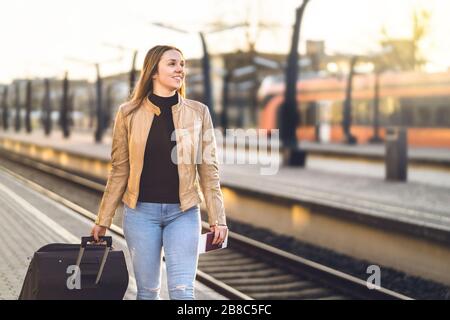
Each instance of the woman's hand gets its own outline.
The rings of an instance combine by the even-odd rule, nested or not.
[[[92,227],[91,236],[95,237],[94,238],[95,242],[99,242],[99,237],[104,236],[105,236],[107,228],[107,227],[102,226],[95,224],[93,228]]]
[[[210,226],[210,231],[215,233],[214,238],[212,244],[222,244],[224,241],[226,237],[228,231],[228,227],[227,226],[217,225],[212,225],[214,226]]]

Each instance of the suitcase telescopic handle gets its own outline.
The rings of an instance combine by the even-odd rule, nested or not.
[[[98,239],[103,242],[105,240],[106,244],[104,252],[98,273],[96,279],[95,284],[97,285],[101,277],[108,254],[112,246],[112,237],[110,236],[102,236]],[[88,244],[88,242],[94,242],[95,240],[93,236],[89,236],[91,237],[82,237],[81,239],[81,243],[79,253],[77,259],[76,265],[79,267],[86,247]]]

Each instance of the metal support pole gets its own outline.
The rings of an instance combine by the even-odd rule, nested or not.
[[[298,50],[301,23],[303,14],[306,6],[310,0],[304,0],[301,6],[296,9],[296,18],[294,26],[290,52],[287,60],[286,75],[286,87],[284,101],[281,107],[281,114],[280,131],[283,147],[284,163],[288,165],[304,166],[306,158],[306,152],[298,147],[296,132],[297,126],[300,122],[300,116],[297,110],[297,81],[299,77],[298,62],[299,57]]]
[[[26,132],[31,134],[32,130],[31,120],[32,100],[32,84],[31,80],[27,80],[26,91],[26,96],[25,109],[26,107],[25,122]]]
[[[50,97],[50,83],[49,79],[45,79],[44,82],[45,91],[44,95],[43,104],[43,118],[42,118],[45,135],[50,135],[52,127],[51,115],[52,111]]]
[[[60,123],[63,133],[64,138],[68,138],[70,134],[69,127],[68,118],[69,110],[69,103],[68,99],[69,95],[69,88],[68,73],[66,70],[63,82],[63,92],[61,104],[60,119]]]
[[[357,57],[353,56],[350,61],[350,69],[349,74],[347,79],[346,94],[343,109],[343,119],[342,124],[344,135],[344,143],[351,144],[355,144],[357,141],[356,137],[352,135],[350,131],[352,120],[352,85],[354,73],[354,67],[357,61]]]
[[[21,127],[21,118],[20,95],[20,88],[18,80],[15,84],[15,130],[16,132],[20,131]]]
[[[374,96],[373,111],[373,135],[369,140],[370,143],[379,143],[383,142],[383,141],[379,135],[379,84],[380,72],[376,71],[375,74]]]
[[[97,123],[97,127],[95,133],[95,142],[97,143],[101,143],[103,135],[104,127],[104,120],[102,106],[102,80],[100,74],[99,64],[97,62],[95,65],[97,75],[96,88],[96,107]]]
[[[204,87],[204,102],[209,109],[209,110],[214,126],[216,123],[213,98],[213,91],[210,74],[210,60],[206,42],[203,32],[199,32],[202,44],[203,53],[202,64],[203,77]]]
[[[9,126],[9,118],[8,99],[8,88],[6,85],[3,90],[2,101],[2,124],[3,128],[5,131],[8,130]]]

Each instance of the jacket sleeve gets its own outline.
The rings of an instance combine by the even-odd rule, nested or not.
[[[114,123],[111,156],[111,169],[109,173],[106,186],[100,205],[97,218],[95,223],[102,226],[110,227],[117,208],[127,187],[129,172],[129,161],[128,146],[127,131],[125,126],[125,122],[121,108],[118,109]]]
[[[217,155],[217,148],[212,121],[208,108],[203,104],[203,114],[201,144],[201,150],[202,154],[200,163],[197,164],[201,188],[206,204],[208,215],[209,224],[212,225],[221,224],[226,225],[226,220],[223,197],[220,187],[219,173]]]

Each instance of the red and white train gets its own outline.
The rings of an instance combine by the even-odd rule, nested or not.
[[[450,148],[450,72],[437,73],[402,72],[400,73],[382,73],[379,78],[379,113],[380,137],[384,137],[386,127],[399,125],[408,127],[408,144],[414,146],[420,146]],[[344,138],[341,124],[342,120],[342,110],[345,98],[346,77],[327,76],[301,79],[297,84],[297,96],[298,106],[301,116],[301,123],[297,130],[297,136],[299,140],[315,140],[317,131],[321,141],[328,142],[340,142]],[[358,143],[365,143],[373,134],[373,119],[375,75],[355,75],[353,79],[352,106],[352,123],[351,132],[358,139]],[[283,100],[284,88],[284,78],[281,76],[264,79],[258,93],[260,107],[259,128],[270,129],[278,128],[279,110]]]

